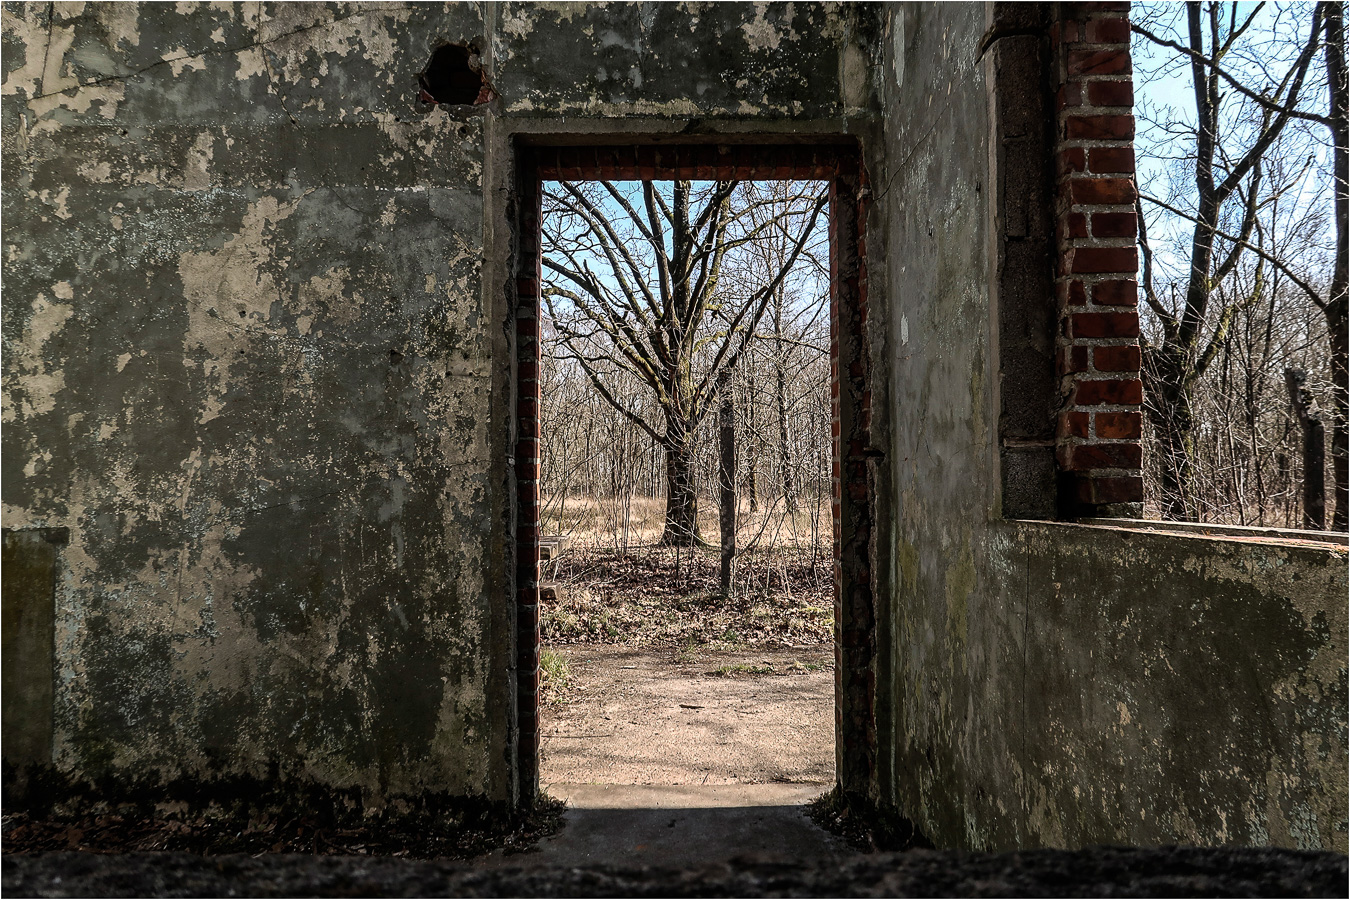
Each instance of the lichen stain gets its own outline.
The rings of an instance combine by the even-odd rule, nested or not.
[[[102,27],[109,39],[110,48],[116,50],[126,47],[139,47],[141,42],[140,21],[141,3],[97,3],[88,12]]]
[[[905,595],[912,597],[916,593],[920,567],[920,556],[918,548],[912,543],[902,538],[897,544],[896,556],[900,571],[900,581]]]
[[[1038,846],[1055,847],[1066,847],[1065,819],[1044,780],[1032,779],[1024,800],[1026,815],[1028,837],[1034,836],[1034,844]]]
[[[201,191],[209,189],[212,185],[210,166],[214,156],[215,137],[209,132],[203,131],[197,137],[189,150],[182,168],[179,183],[183,189],[191,191]]]
[[[220,415],[230,383],[230,373],[250,340],[270,334],[271,311],[283,288],[264,273],[267,265],[273,261],[274,252],[265,238],[265,230],[294,213],[302,199],[283,201],[275,197],[263,197],[248,206],[239,232],[224,242],[220,250],[182,254],[178,268],[189,313],[184,340],[184,365],[188,368],[201,368],[215,387],[212,395],[205,398],[197,423],[202,425]]]
[[[186,48],[181,46],[162,54],[161,59],[168,64],[175,78],[180,77],[186,71],[206,71],[206,59],[199,54],[193,54]]]
[[[250,47],[239,50],[235,55],[236,66],[234,76],[237,82],[247,82],[257,78],[266,77],[269,73],[266,60],[263,55],[264,51],[262,47]],[[275,89],[273,85],[269,84],[269,93],[273,93]]]
[[[322,61],[316,68],[325,74],[329,59],[342,59],[355,54],[377,72],[382,73],[386,85],[396,84],[400,29],[391,26],[407,22],[414,10],[406,6],[377,6],[366,9],[360,14],[335,19],[325,4],[274,4],[267,13],[259,13],[255,24],[258,42],[267,46],[265,52],[280,61],[278,76],[283,84],[302,82],[314,56]]]
[[[61,220],[69,220],[73,215],[69,208],[70,188],[67,184],[55,192],[45,189],[38,192],[36,199],[44,206],[50,208],[52,215]],[[39,218],[43,221],[50,221],[49,216],[40,213]]]
[[[609,2],[536,2],[527,4],[503,4],[505,9],[501,22],[501,31],[516,38],[524,38],[534,31],[535,23],[544,14],[551,14],[556,24],[571,23],[577,16],[585,16],[591,11],[609,7]]]
[[[945,593],[949,642],[949,668],[955,671],[957,659],[963,672],[966,667],[965,653],[968,645],[969,631],[969,603],[976,586],[977,579],[970,526],[963,526],[959,553],[956,559],[947,568],[945,575]]]
[[[778,5],[760,1],[754,3],[754,18],[742,24],[741,29],[749,50],[759,52],[777,50],[784,39],[794,41],[799,40],[799,36],[790,30],[784,32],[767,18],[768,11]],[[789,2],[782,9],[782,19],[791,22],[794,17],[794,4]]]
[[[983,394],[985,371],[983,350],[978,346],[974,348],[970,365],[969,388],[972,443],[978,447],[984,446],[987,439],[986,411]]]
[[[297,330],[304,335],[318,337],[325,333],[324,328],[353,325],[360,320],[366,298],[350,284],[352,278],[349,266],[339,265],[302,281],[297,288],[297,307],[304,314],[297,317]],[[318,329],[314,327],[315,320],[323,323]]]

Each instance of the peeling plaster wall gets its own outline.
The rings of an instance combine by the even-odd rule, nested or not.
[[[69,527],[56,585],[53,764],[74,776],[142,780],[273,775],[360,790],[369,801],[434,792],[512,801],[512,502],[507,464],[512,433],[509,189],[515,131],[678,130],[713,121],[732,131],[847,131],[858,117],[874,117],[869,8],[814,3],[708,4],[10,3],[3,6],[4,302],[3,512],[5,528]],[[481,108],[419,106],[415,76],[439,41],[477,41],[500,101]]]
[[[1021,781],[1021,828],[1032,842],[1059,846],[1091,843],[1272,845],[1346,852],[1347,555],[1344,546],[1156,533],[1063,524],[1009,523],[991,534],[991,562],[1002,603],[1024,614],[1022,685],[1005,685],[990,697],[1013,698],[1024,745],[1013,770]]]
[[[54,4],[36,3],[4,7],[4,520],[6,527],[69,526],[57,597],[54,763],[79,775],[280,774],[385,796],[435,789],[505,800],[506,711],[488,700],[506,684],[503,611],[491,599],[502,553],[504,499],[491,434],[507,417],[491,386],[504,342],[481,281],[483,118],[416,110],[408,80],[424,64],[432,35],[481,35],[486,29],[472,4],[406,8],[292,4]]]
[[[876,11],[867,4],[815,3],[551,3],[503,4],[498,27],[493,31],[494,83],[503,96],[503,116],[592,117],[641,116],[679,120],[686,132],[697,132],[701,118],[752,120],[759,123],[787,120],[835,119],[875,108],[872,78]]]
[[[885,33],[887,270],[894,372],[889,416],[892,421],[894,604],[884,615],[878,694],[892,699],[879,716],[879,791],[939,845],[983,849],[1100,844],[1223,843],[1346,849],[1347,554],[1337,545],[1178,535],[1000,519],[997,450],[998,385],[993,245],[999,198],[992,196],[989,97],[994,52],[978,57],[987,11],[981,6],[907,6],[891,11]]]

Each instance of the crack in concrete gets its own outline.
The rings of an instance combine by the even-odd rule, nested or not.
[[[49,96],[46,92],[46,76],[52,39],[52,34],[54,22],[54,0],[48,4],[47,15],[47,24],[46,41],[44,47],[42,71],[40,77],[41,88],[40,89],[43,93],[37,98],[32,99],[40,99],[44,96]]]

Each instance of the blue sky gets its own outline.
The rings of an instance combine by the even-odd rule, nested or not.
[[[1190,172],[1183,160],[1194,151],[1194,137],[1174,130],[1169,136],[1160,123],[1168,120],[1185,129],[1194,129],[1195,105],[1189,65],[1174,51],[1159,46],[1137,34],[1132,41],[1136,94],[1138,181],[1142,194],[1168,196],[1180,207],[1193,209],[1194,200],[1186,190]],[[1307,38],[1313,3],[1245,3],[1224,6],[1227,12],[1235,9],[1239,23],[1255,12],[1255,18],[1224,67],[1249,86],[1259,90],[1271,83],[1270,75],[1283,76],[1298,48],[1296,38]],[[1309,176],[1289,196],[1290,215],[1297,215],[1298,207],[1327,202],[1325,190],[1330,167],[1329,153],[1324,150],[1328,137],[1316,131],[1322,126],[1301,124],[1287,128],[1290,156],[1317,156]],[[1135,3],[1131,18],[1163,37],[1187,45],[1184,3]],[[1145,202],[1145,212],[1161,267],[1177,274],[1185,269],[1185,259],[1164,246],[1168,234],[1189,235],[1190,224]],[[1223,142],[1239,152],[1249,146],[1240,123],[1238,96],[1232,89],[1224,91],[1225,128],[1220,128]],[[1309,83],[1299,107],[1325,113],[1328,95],[1322,79],[1322,56],[1320,50],[1309,71]]]

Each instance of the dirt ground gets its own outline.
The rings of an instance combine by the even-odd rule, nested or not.
[[[640,784],[703,785],[778,782],[821,784],[823,791],[834,779],[833,655],[828,644],[795,649],[711,650],[640,649],[579,643],[550,649],[566,662],[566,686],[542,707],[542,784]]]

